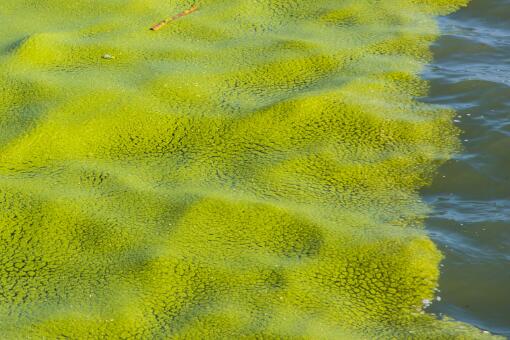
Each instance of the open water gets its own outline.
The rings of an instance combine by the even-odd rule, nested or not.
[[[440,20],[443,34],[433,46],[434,61],[425,74],[431,81],[431,95],[426,101],[453,107],[459,112],[454,121],[461,130],[462,152],[440,169],[432,186],[423,193],[428,201],[435,209],[427,223],[431,236],[440,247],[445,256],[440,280],[441,300],[430,307],[433,311],[450,315],[496,333],[510,337],[510,2],[506,0],[473,0],[468,7]]]

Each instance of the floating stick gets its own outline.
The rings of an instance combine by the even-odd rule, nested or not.
[[[184,11],[170,18],[166,19],[151,27],[150,29],[154,31],[157,31],[170,22],[178,19],[182,17],[190,14],[197,10],[199,8],[195,5],[194,4],[191,8]]]

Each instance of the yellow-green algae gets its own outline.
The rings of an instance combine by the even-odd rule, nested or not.
[[[0,337],[5,338],[237,338],[241,337],[474,339],[488,337],[474,327],[423,312],[423,299],[433,299],[441,256],[421,227],[426,211],[416,192],[429,182],[436,167],[456,149],[457,141],[449,111],[418,102],[415,98],[427,93],[427,85],[417,76],[430,57],[428,47],[438,34],[434,16],[451,12],[468,0],[200,0],[199,10],[156,33],[148,30],[151,25],[190,6],[192,1],[128,0],[12,0],[0,4]],[[102,59],[103,54],[113,55],[115,59]]]

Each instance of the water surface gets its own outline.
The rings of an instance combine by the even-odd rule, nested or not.
[[[510,2],[505,0],[473,0],[468,7],[441,20],[442,35],[432,48],[436,59],[426,73],[426,77],[431,80],[431,94],[427,101],[455,107],[458,112],[455,122],[462,132],[463,151],[441,169],[432,186],[424,192],[428,202],[435,208],[427,224],[432,237],[439,245],[445,256],[440,280],[441,300],[431,308],[434,312],[447,314],[502,335],[510,337],[510,209]]]

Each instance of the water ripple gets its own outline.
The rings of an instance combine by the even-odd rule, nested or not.
[[[510,295],[505,287],[510,286],[510,173],[510,85],[510,35],[509,16],[510,0],[473,0],[468,7],[442,20],[443,37],[434,45],[435,63],[429,67],[425,74],[432,81],[431,96],[424,100],[435,104],[454,106],[458,112],[455,122],[461,131],[463,151],[444,167],[432,186],[425,193],[426,199],[433,209],[427,222],[429,233],[443,251],[445,258],[440,282],[443,300],[432,307],[435,312],[449,314],[460,320],[469,322],[498,334],[510,336]]]

